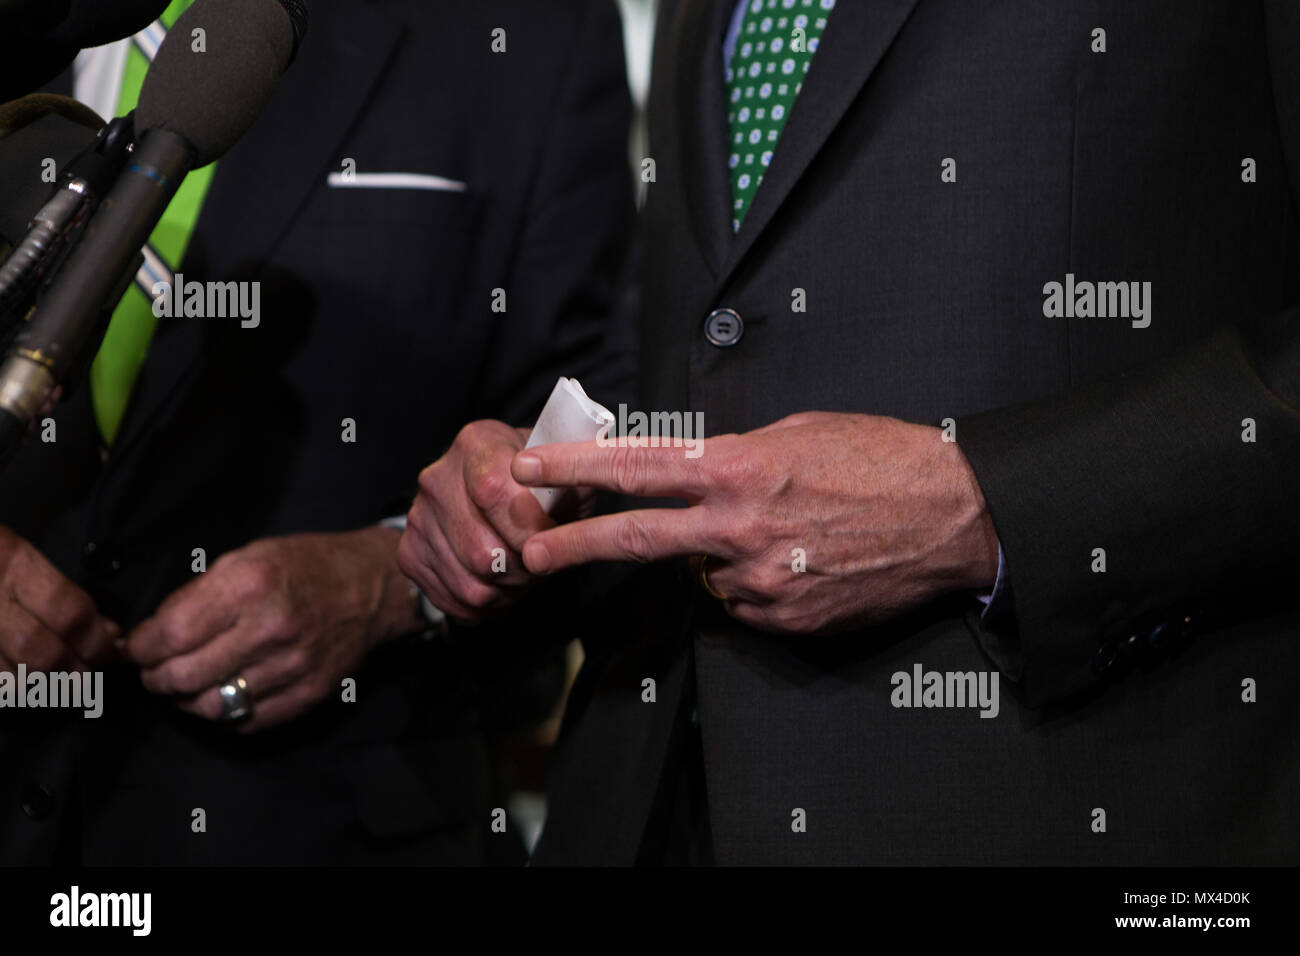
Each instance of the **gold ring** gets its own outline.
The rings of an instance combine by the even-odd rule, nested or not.
[[[711,583],[708,574],[708,562],[711,556],[705,555],[697,555],[690,559],[692,570],[699,585],[710,595],[720,601],[728,601],[728,596],[714,587]]]

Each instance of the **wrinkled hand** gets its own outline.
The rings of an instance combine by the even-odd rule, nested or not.
[[[33,671],[85,670],[111,656],[114,642],[120,633],[118,625],[100,614],[90,596],[66,578],[29,543],[8,529],[0,526],[0,671],[14,672],[20,662]]]
[[[511,461],[525,445],[530,430],[513,428],[500,421],[476,421],[464,427],[447,453],[420,474],[418,495],[409,513],[398,553],[400,566],[436,607],[455,618],[473,622],[516,602],[536,579],[525,567],[519,552],[531,535],[554,525],[532,494],[511,477]],[[594,496],[590,489],[578,489],[576,508],[586,509]]]
[[[536,533],[521,551],[527,567],[538,575],[597,560],[652,561],[679,556],[708,555],[709,583],[726,597],[727,610],[740,621],[760,629],[788,633],[831,632],[886,619],[949,591],[991,587],[997,572],[998,540],[974,475],[956,444],[943,441],[941,430],[877,416],[815,412],[794,415],[752,432],[706,439],[701,456],[687,459],[681,447],[601,447],[594,442],[534,448],[515,457],[512,474],[523,485],[598,487],[637,496],[682,498],[691,506],[683,509],[645,509],[580,521]],[[807,570],[798,570],[801,553]]]
[[[125,653],[141,666],[143,686],[155,694],[176,696],[179,708],[212,721],[222,717],[219,686],[238,674],[245,678],[253,703],[252,716],[232,726],[243,732],[256,731],[300,715],[328,695],[340,692],[341,678],[352,675],[364,655],[380,642],[421,628],[411,586],[396,567],[397,530],[377,527],[341,534],[306,534],[260,540],[222,556],[209,570],[167,598],[152,617],[131,631]]]

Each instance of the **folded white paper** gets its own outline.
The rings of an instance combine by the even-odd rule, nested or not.
[[[526,448],[553,443],[592,441],[614,424],[615,416],[606,408],[588,397],[576,379],[560,377],[557,382],[529,437]],[[564,489],[548,488],[531,488],[546,514],[550,512],[560,499]]]

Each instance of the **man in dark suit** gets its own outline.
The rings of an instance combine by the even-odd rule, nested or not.
[[[642,411],[702,412],[709,436],[697,458],[678,447],[551,446],[520,456],[478,434],[450,452],[494,462],[502,501],[525,498],[527,485],[597,487],[685,501],[687,508],[637,510],[556,527],[500,518],[505,507],[448,520],[445,485],[423,495],[402,544],[403,566],[423,583],[419,529],[490,528],[539,576],[596,560],[648,562],[586,627],[587,663],[569,702],[538,862],[1205,864],[1296,862],[1300,836],[1300,709],[1295,708],[1299,616],[1286,599],[1300,564],[1295,477],[1300,455],[1300,12],[1287,2],[1057,4],[823,0],[667,0],[660,13],[650,111],[650,152],[657,166],[643,218]],[[444,581],[460,573],[425,556]]]
[[[6,723],[3,850],[6,861],[78,860],[88,863],[463,863],[519,859],[518,837],[492,813],[500,804],[485,738],[495,721],[538,719],[553,700],[553,685],[483,661],[492,650],[430,639],[435,628],[395,564],[398,530],[379,522],[408,508],[417,471],[451,443],[461,422],[480,415],[530,422],[559,374],[619,375],[605,321],[632,211],[626,156],[628,106],[618,14],[609,1],[384,3],[316,4],[309,37],[265,114],[217,169],[181,269],[187,280],[259,282],[261,319],[163,319],[104,460],[89,388],[57,412],[58,443],[32,443],[5,477],[7,522],[37,545],[66,579],[44,574],[87,605],[67,623],[68,635],[100,657],[120,624],[126,662],[109,666],[103,718]],[[220,688],[239,684],[252,714],[233,724]],[[74,487],[52,492],[52,475]]]

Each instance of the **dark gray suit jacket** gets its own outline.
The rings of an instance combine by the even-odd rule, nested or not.
[[[738,235],[731,236],[721,44],[731,0],[667,0],[660,17],[651,105],[651,153],[658,164],[644,219],[643,407],[704,412],[708,433],[749,430],[801,409],[864,412],[934,424],[951,417],[988,501],[1006,556],[1012,590],[1009,614],[981,623],[974,598],[954,594],[886,626],[833,638],[782,639],[750,631],[694,595],[676,568],[652,568],[587,628],[590,662],[570,705],[539,862],[629,862],[655,858],[673,779],[692,750],[691,706],[697,706],[713,855],[724,863],[1055,864],[1295,863],[1300,857],[1300,617],[1288,603],[1300,562],[1300,310],[1300,14],[1293,3],[1271,2],[840,0],[760,190]],[[892,707],[893,673],[925,670],[1001,673],[1000,714],[991,720],[972,710]],[[1044,283],[1078,280],[1152,282],[1152,324],[1140,330],[1123,318],[1045,318]],[[745,320],[742,340],[723,350],[705,339],[703,319],[716,307],[733,307]],[[641,702],[644,677],[658,680],[657,703]],[[791,312],[792,289],[806,289],[807,314]],[[957,182],[940,180],[944,159],[957,160]],[[1106,573],[1093,573],[1094,548],[1106,549]],[[1256,421],[1256,442],[1242,442],[1245,418]],[[1244,159],[1254,159],[1258,181],[1243,182]],[[1093,52],[1094,29],[1105,29],[1106,52]],[[1257,702],[1242,700],[1247,679],[1257,682]],[[806,811],[806,833],[791,827],[795,810]]]

